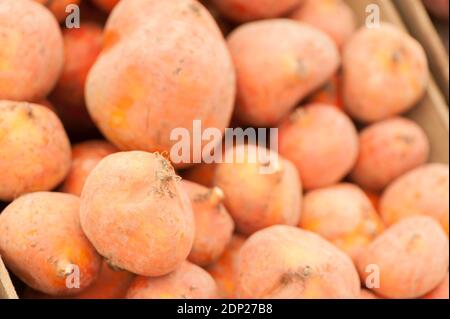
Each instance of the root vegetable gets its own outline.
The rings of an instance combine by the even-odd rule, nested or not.
[[[162,276],[176,269],[187,257],[192,247],[195,227],[193,214],[189,198],[169,162],[160,154],[134,151],[116,153],[105,157],[92,171],[86,181],[82,191],[80,213],[82,227],[86,235],[100,254],[105,257],[111,266],[145,276]]]
[[[238,231],[244,234],[250,234],[256,231],[275,224],[297,225],[300,217],[302,191],[299,177],[294,165],[279,156],[276,152],[253,145],[238,145],[225,151],[225,156],[230,157],[231,161],[217,164],[215,179],[215,185],[225,193],[224,204],[235,221]],[[259,156],[260,152],[267,155]]]
[[[89,74],[86,85],[86,99],[89,112],[97,126],[108,139],[122,150],[139,150],[155,152],[169,152],[179,141],[172,138],[175,129],[187,129],[192,137],[193,131],[193,120],[200,120],[203,128],[216,128],[223,131],[230,121],[235,99],[235,77],[233,65],[223,37],[214,20],[208,12],[197,0],[171,0],[167,1],[145,0],[121,0],[111,15],[105,29],[105,49],[94,65]],[[193,144],[189,141],[184,144],[193,153]],[[192,163],[174,163],[178,167],[186,167]],[[206,145],[207,141],[202,141],[202,147]]]
[[[252,235],[241,248],[238,259],[237,294],[239,298],[358,298],[360,291],[360,281],[356,270],[350,258],[344,253],[318,235],[295,227],[278,225],[264,229]]]
[[[115,147],[106,141],[98,140],[91,140],[74,145],[72,149],[72,162],[70,170],[61,188],[61,191],[79,196],[81,195],[82,189],[87,178],[96,165],[105,157],[118,151]]]
[[[101,264],[101,259],[82,231],[79,220],[79,212],[80,200],[77,196],[61,193],[37,192],[24,195],[12,202],[0,215],[0,253],[6,264],[16,275],[30,287],[50,295],[73,295],[85,289],[96,280]]]
[[[384,230],[381,220],[369,199],[360,188],[351,184],[338,184],[331,186],[311,191],[304,196],[300,227],[306,230],[312,231],[322,236],[340,248],[355,260],[370,242]]]
[[[15,102],[3,100],[0,105],[0,200],[9,201],[25,193],[36,191],[44,191],[53,189],[64,179],[70,168],[71,161],[69,140],[59,119],[49,108],[40,105],[22,102]]]
[[[357,120],[367,123],[375,122],[403,113],[412,108],[424,94],[428,81],[428,71],[427,60],[424,50],[418,42],[410,36],[390,24],[383,24],[378,28],[362,28],[351,37],[344,49],[343,55],[344,99],[347,112]]]
[[[29,0],[1,0],[0,5],[0,33],[2,37],[0,49],[0,100],[29,101],[38,101],[46,97],[58,80],[63,64],[63,42],[61,32],[57,21],[49,11],[39,4]]]
[[[275,125],[287,115],[301,100],[324,84],[337,70],[340,58],[336,46],[328,36],[320,31],[308,25],[287,19],[273,19],[241,25],[228,36],[228,45],[235,65],[237,77],[237,88],[236,116],[242,123],[257,126],[268,126]]]
[[[369,245],[359,256],[357,264],[360,275],[365,283],[373,275],[379,276],[379,286],[375,280],[376,285],[370,288],[378,294],[388,298],[417,298],[431,291],[444,279],[448,272],[449,258],[449,247],[448,238],[438,223],[429,216],[414,216],[401,221],[389,228]],[[372,272],[374,267],[377,272]]]
[[[407,173],[396,179],[385,191],[382,195],[380,201],[380,213],[384,221],[388,226],[396,223],[400,220],[415,215],[426,215],[432,217],[439,222],[447,235],[449,231],[449,169],[448,165],[442,164],[426,164]]]
[[[355,126],[346,115],[332,106],[326,105],[310,105],[298,109],[279,126],[279,153],[289,160],[296,166],[305,189],[313,189],[328,186],[337,183],[347,175],[355,164],[358,154],[358,136]]]
[[[206,271],[199,267],[188,262],[183,262],[179,268],[169,274],[161,277],[155,278],[137,277],[132,284],[127,293],[127,299],[208,299],[217,298],[217,288],[213,279]]]
[[[396,178],[413,169],[426,163],[428,159],[430,147],[427,137],[421,127],[414,122],[405,118],[401,118],[397,117],[382,121],[365,128],[360,134],[359,139],[359,154],[358,159],[351,173],[352,180],[366,189],[377,191],[381,191]]]
[[[284,15],[295,9],[295,7],[303,3],[303,0],[213,0],[213,2],[219,11],[228,18],[237,22],[244,22],[261,19],[265,19],[279,17]]]
[[[206,269],[211,275],[215,280],[218,286],[219,295],[224,298],[236,298],[235,292],[237,268],[237,262],[240,249],[245,241],[245,237],[238,235],[234,235],[232,238],[230,243],[221,257],[213,264]]]
[[[291,16],[295,20],[310,24],[328,34],[335,42],[338,47],[342,48],[356,29],[356,21],[355,16],[351,8],[343,0],[323,0],[319,1],[315,0],[306,0],[304,4],[294,11]]]
[[[186,181],[182,181],[183,188],[185,189],[191,201],[194,214],[196,231],[193,246],[188,258],[191,262],[200,266],[205,266],[212,263],[221,256],[231,239],[234,228],[234,223],[232,219],[225,208],[222,203],[224,195],[221,189],[216,187],[209,189],[198,184]]]

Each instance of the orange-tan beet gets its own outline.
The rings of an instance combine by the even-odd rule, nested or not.
[[[382,190],[395,179],[408,171],[417,167],[427,162],[430,146],[424,131],[414,122],[405,118],[398,117],[385,120],[371,125],[362,130],[359,136],[359,154],[358,159],[351,173],[352,180],[364,188],[376,191]]]
[[[100,9],[96,6],[93,4],[91,0],[85,0],[80,3],[80,12],[82,12],[81,19],[81,23],[93,23],[98,24],[104,26],[108,17],[109,13]]]
[[[171,13],[173,18],[177,19],[179,17],[186,20],[193,19],[197,19],[197,23],[206,23],[210,27],[216,23],[212,20],[210,15],[205,14],[201,6],[197,6],[191,2],[183,0],[171,0],[167,1],[149,0],[126,0],[120,1],[117,5],[117,9],[110,13],[105,27],[104,50],[108,51],[117,44],[126,41],[129,34],[134,33],[136,30],[149,23],[149,16],[156,20],[165,16]],[[198,15],[191,14],[198,9]],[[154,15],[157,10],[158,15]],[[184,17],[180,16],[184,13]]]
[[[358,298],[360,291],[360,281],[356,270],[350,258],[344,253],[318,235],[295,227],[280,225],[276,225],[262,230],[249,237],[241,249],[238,257],[237,296],[243,298]]]
[[[305,3],[292,13],[291,18],[311,25],[321,30],[329,35],[335,42],[338,47],[342,48],[346,42],[352,35],[356,28],[356,23],[354,14],[351,8],[343,0],[323,0],[319,1],[315,0],[306,0]]]
[[[337,183],[349,173],[357,159],[358,153],[358,136],[355,126],[345,114],[334,107],[329,105],[310,105],[298,109],[283,122],[279,129],[279,153],[292,162],[297,168],[305,189],[311,189],[328,186]]]
[[[99,162],[105,157],[118,151],[116,147],[105,141],[97,140],[93,140],[80,143],[73,146],[72,151],[72,162],[70,170],[61,188],[61,192],[70,193],[79,196],[81,195],[82,189],[87,178],[90,173]]]
[[[164,1],[156,0],[123,0],[117,4],[117,8],[109,16],[105,27],[104,46],[104,51],[108,51],[117,44],[128,41],[130,34],[146,26],[151,22],[168,26],[162,22],[169,16],[175,21],[183,21],[191,25],[202,25],[204,29],[222,38],[222,35],[217,25],[217,23],[209,12],[196,0],[168,0]],[[149,16],[152,18],[150,22]]]
[[[242,123],[258,126],[268,126],[276,124],[284,117],[304,98],[322,85],[334,74],[338,67],[340,58],[337,48],[331,39],[319,30],[302,23],[287,19],[274,19],[244,24],[233,31],[228,38],[228,45],[236,68],[237,80],[237,98],[235,114]]]
[[[109,18],[105,31],[106,51],[100,55],[89,74],[86,86],[86,99],[89,112],[100,129],[108,139],[122,150],[169,151],[178,143],[180,138],[174,129],[187,129],[192,136],[194,119],[201,121],[202,131],[208,128],[217,128],[223,132],[230,120],[235,100],[235,77],[233,65],[224,40],[213,18],[201,4],[192,0],[173,0],[167,1],[145,0],[124,0],[119,3]],[[183,145],[193,151],[193,143],[189,139]],[[174,160],[177,167],[188,166],[186,162],[181,163]],[[202,146],[206,145],[207,141],[202,141]],[[120,39],[113,42],[111,38]]]
[[[371,202],[373,206],[376,210],[377,212],[379,211],[379,207],[380,195],[378,192],[371,191],[366,189],[363,189],[364,192]]]
[[[198,266],[184,261],[176,270],[164,276],[156,278],[138,277],[134,280],[127,293],[126,297],[129,299],[208,299],[217,298],[218,294],[216,284],[211,276],[204,270]]]
[[[362,280],[375,285],[371,289],[380,295],[389,298],[417,298],[431,291],[444,279],[448,272],[449,258],[449,245],[448,238],[438,223],[429,216],[415,216],[403,220],[390,227],[373,241],[358,257],[357,266]],[[376,276],[379,280],[371,282]]]
[[[120,0],[93,0],[93,3],[101,9],[107,12],[111,12],[112,10],[116,5],[119,1]]]
[[[195,229],[194,218],[189,198],[169,162],[160,154],[134,151],[116,153],[108,156],[99,162],[88,177],[82,190],[80,213],[82,228],[99,253],[107,259],[109,264],[115,267],[145,276],[161,276],[173,271],[186,259],[192,247]]]
[[[384,221],[387,225],[391,225],[404,218],[416,215],[427,215],[432,217],[440,223],[447,234],[449,233],[449,169],[448,165],[440,164],[426,164],[407,173],[396,179],[385,191],[382,195],[380,201],[380,213]]]
[[[35,103],[36,104],[37,104],[47,107],[47,108],[55,113],[56,113],[56,110],[53,104],[47,99],[42,99]]]
[[[79,5],[81,1],[82,0],[55,0],[57,1],[51,0],[52,1],[46,0],[33,0],[44,5],[51,11],[59,22],[62,22],[69,14],[73,12],[72,10],[69,10],[69,12],[66,12],[66,7],[67,9],[69,5]]]
[[[214,4],[211,0],[200,0],[200,1],[208,10],[214,18],[216,21],[218,25],[224,36],[228,35],[231,32],[234,27],[233,22],[228,19],[224,16],[221,13]]]
[[[54,298],[58,299],[62,298],[73,299],[123,299],[135,275],[125,271],[114,270],[105,262],[103,262],[97,279],[88,287],[81,292],[72,296],[53,296],[47,295],[29,288],[25,290],[22,297],[25,299],[50,299]],[[74,290],[80,290],[75,288],[74,288]]]
[[[443,281],[433,290],[424,296],[422,297],[425,299],[449,299],[449,275],[447,272],[447,275]]]
[[[62,73],[55,88],[52,92],[50,98],[57,110],[57,112],[69,132],[75,134],[81,134],[94,131],[94,125],[88,113],[85,105],[84,90],[87,75],[90,69],[96,60],[102,48],[103,35],[103,31],[100,25],[93,23],[81,23],[80,28],[64,29],[63,33],[64,43],[64,64]]]
[[[180,174],[183,178],[196,183],[204,186],[210,188],[214,187],[214,179],[217,163],[223,160],[223,156],[225,152],[227,145],[225,138],[221,144],[212,150],[210,154],[214,161],[210,163],[201,163],[180,171]],[[233,128],[239,125],[234,125],[233,120],[229,126]]]
[[[53,189],[63,180],[70,168],[70,144],[62,125],[55,113],[43,106],[24,102],[14,102],[5,100],[0,102],[0,200],[9,201],[25,193],[36,191],[44,191]]]
[[[0,253],[7,266],[23,281],[32,288],[51,295],[71,295],[88,287],[97,277],[101,263],[101,259],[82,231],[79,220],[79,211],[80,201],[78,197],[68,194],[44,192],[38,192],[24,195],[12,202],[0,215]],[[78,276],[80,289],[71,289],[69,283],[77,283]]]
[[[305,1],[303,0],[214,0],[212,1],[220,12],[228,18],[237,22],[246,22],[254,20],[274,18],[282,16],[288,13]]]
[[[208,164],[204,163],[203,164],[199,164],[181,172],[183,178],[193,182],[197,183],[206,187],[213,187],[214,183],[213,181],[215,172],[216,164],[212,163]]]
[[[369,290],[367,289],[361,289],[360,296],[359,300],[360,299],[380,299],[380,297],[379,297]]]
[[[30,0],[1,0],[0,5],[0,33],[2,37],[0,49],[0,100],[31,101],[37,101],[43,99],[51,90],[57,82],[63,63],[63,44],[61,32],[58,23],[50,12],[41,5]]]
[[[84,291],[79,294],[74,296],[74,298],[79,299],[120,299],[124,298],[127,291],[131,283],[135,276],[131,273],[126,271],[116,270],[112,269],[106,262],[103,262],[99,275],[97,280],[92,284]]]
[[[384,230],[381,220],[369,199],[362,190],[355,185],[343,183],[311,191],[304,195],[301,219],[299,224],[301,228],[317,233],[334,244],[345,252],[355,261],[360,252],[378,235]]]
[[[414,106],[424,93],[428,82],[428,71],[426,55],[420,44],[414,39],[394,26],[387,24],[383,24],[378,28],[362,28],[350,38],[343,51],[343,68],[344,86],[343,91],[346,110],[351,116],[360,121],[368,123],[382,120],[405,112]]]
[[[216,172],[214,180],[215,186],[219,187],[224,193],[224,203],[235,222],[238,231],[244,234],[249,234],[266,227],[277,224],[297,225],[300,217],[302,190],[298,174],[293,164],[282,158],[274,151],[252,145],[240,145],[227,149],[225,153],[226,160],[222,163],[217,164]]]
[[[344,108],[342,94],[342,78],[340,74],[336,74],[320,88],[310,95],[307,99],[307,104],[326,104],[335,106],[342,111]]]
[[[234,228],[234,223],[232,219],[225,208],[222,203],[224,195],[221,189],[216,187],[209,189],[198,184],[186,181],[182,181],[183,187],[187,193],[191,201],[195,220],[195,236],[192,249],[188,257],[189,261],[200,266],[206,266],[217,260],[221,256],[231,239]]]
[[[214,279],[217,284],[220,297],[225,298],[236,298],[235,291],[237,268],[237,262],[240,249],[246,240],[243,236],[235,234],[232,238],[230,243],[221,257],[213,264],[206,269]]]

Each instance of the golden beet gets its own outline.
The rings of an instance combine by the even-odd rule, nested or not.
[[[78,197],[70,194],[43,192],[38,192],[24,195],[12,202],[0,215],[0,253],[7,266],[23,281],[32,288],[51,295],[73,295],[87,288],[97,278],[101,263],[101,259],[82,231],[79,219],[79,213],[80,201]]]
[[[300,217],[302,190],[298,174],[293,164],[279,156],[276,152],[250,144],[248,145],[240,145],[226,150],[225,156],[230,157],[230,161],[226,160],[222,163],[217,164],[216,172],[214,180],[215,186],[219,187],[224,193],[224,203],[235,222],[238,231],[244,234],[251,234],[256,231],[275,224],[297,225]]]
[[[107,12],[113,11],[112,10],[119,1],[120,0],[93,0],[94,4],[96,5],[103,10]]]
[[[217,288],[213,279],[206,271],[199,267],[188,262],[183,262],[177,269],[167,275],[156,278],[138,277],[134,280],[127,293],[126,297],[129,299],[208,299],[217,298]]]
[[[93,23],[88,23],[82,22],[80,28],[66,29],[63,30],[64,47],[64,64],[62,72],[56,86],[49,97],[53,103],[62,121],[69,133],[80,136],[85,136],[95,131],[95,127],[87,111],[85,103],[84,90],[87,75],[90,69],[96,60],[102,48],[103,32],[101,25]]]
[[[295,227],[281,225],[277,225],[262,230],[249,237],[239,252],[237,282],[237,296],[241,298],[341,298],[358,298],[360,291],[360,281],[356,270],[350,258],[344,253],[318,235]]]
[[[301,228],[317,233],[334,244],[348,254],[355,260],[359,253],[378,235],[384,230],[383,224],[370,200],[361,189],[355,185],[343,183],[321,188],[309,192],[304,196],[301,219],[299,224]]]
[[[358,137],[356,129],[351,120],[342,112],[333,106],[321,104],[313,104],[298,109],[280,125],[279,134],[279,153],[289,160],[296,166],[305,189],[313,189],[334,184],[342,180],[350,171],[357,160],[358,152]]]
[[[417,103],[424,93],[428,83],[428,72],[427,59],[424,51],[420,44],[413,38],[390,24],[382,24],[380,28],[362,28],[349,39],[344,49],[343,54],[344,99],[347,112],[357,120],[370,123],[385,119],[405,112],[413,107]]]
[[[145,276],[161,276],[173,271],[186,259],[192,247],[195,227],[193,214],[189,198],[169,162],[160,154],[134,151],[116,153],[105,157],[92,171],[86,181],[82,191],[80,212],[81,224],[86,235],[100,254],[105,257],[111,266]]]
[[[221,189],[217,187],[209,189],[198,184],[186,181],[182,181],[183,188],[185,189],[191,201],[195,220],[195,237],[192,249],[188,257],[190,261],[200,266],[205,266],[217,260],[222,254],[229,243],[234,229],[234,223],[232,219],[225,208],[222,203],[224,195]]]
[[[275,19],[249,23],[242,25],[233,31],[228,37],[228,45],[235,65],[237,77],[237,89],[236,116],[243,123],[255,126],[265,126],[275,125],[287,115],[301,100],[324,84],[336,71],[339,65],[340,57],[335,44],[326,34],[306,24],[287,19]]]
[[[0,200],[9,201],[25,193],[36,191],[44,191],[53,189],[63,180],[69,170],[71,161],[69,140],[59,119],[48,107],[24,102],[15,102],[3,100],[0,105]]]
[[[342,0],[306,0],[304,4],[302,5],[292,13],[291,18],[311,25],[321,30],[329,35],[335,42],[338,47],[342,48],[356,29],[356,22],[355,16],[351,8]]]
[[[208,12],[199,2],[192,0],[172,0],[168,1],[150,0],[133,1],[125,0],[119,3],[109,18],[105,31],[105,49],[90,71],[86,85],[86,100],[89,112],[95,122],[106,138],[122,150],[139,150],[155,152],[169,152],[178,141],[172,137],[175,129],[187,129],[192,136],[194,120],[201,120],[203,130],[210,127],[216,128],[222,131],[228,126],[234,105],[235,93],[235,76],[232,62],[222,35],[214,20]],[[175,162],[177,168],[191,164]],[[185,146],[190,148],[192,154],[192,142],[187,142]],[[202,147],[207,143],[203,140]]]
[[[448,272],[449,260],[449,247],[448,238],[438,223],[433,219],[427,216],[414,216],[403,220],[392,226],[372,242],[358,257],[357,265],[361,277],[364,283],[369,283],[372,290],[381,295],[388,298],[417,298],[431,291],[444,279]]]
[[[392,225],[405,218],[416,215],[426,215],[432,217],[439,222],[446,233],[449,234],[449,165],[433,163],[435,164],[426,164],[406,173],[398,178],[388,186],[382,195],[380,201],[380,213],[384,221],[388,225]]]
[[[0,49],[0,100],[8,99],[18,101],[38,101],[46,97],[58,80],[63,64],[63,41],[59,25],[51,12],[41,5],[31,0],[1,0],[0,5],[0,34],[2,35]]]
[[[72,162],[70,170],[61,188],[61,191],[79,196],[81,195],[82,189],[87,178],[96,165],[105,157],[118,151],[115,147],[106,141],[96,140],[90,140],[92,141],[87,141],[77,144],[72,147]]]
[[[231,241],[220,258],[213,264],[206,269],[216,281],[219,291],[219,295],[223,298],[235,298],[235,289],[236,283],[237,265],[238,257],[240,249],[244,243],[246,238],[240,235],[235,234],[232,238]]]
[[[288,13],[296,7],[304,2],[304,0],[213,0],[213,2],[219,11],[228,18],[238,22],[245,22],[255,20],[273,18],[279,17]]]
[[[363,129],[359,136],[359,152],[358,159],[351,173],[351,179],[364,188],[376,191],[382,190],[395,179],[408,171],[426,163],[428,159],[430,147],[427,137],[421,127],[414,122],[405,118],[397,117],[378,122]]]

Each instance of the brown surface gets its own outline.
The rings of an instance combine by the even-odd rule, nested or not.
[[[402,17],[409,31],[424,47],[428,57],[430,68],[440,89],[443,93],[448,103],[449,100],[449,58],[447,50],[448,48],[448,21],[435,21],[441,36],[437,33],[432,21],[421,0],[393,0],[394,3]],[[445,39],[445,47],[442,39]]]
[[[432,20],[444,44],[448,54],[449,48],[449,23],[450,22],[441,20],[435,19],[433,18]]]
[[[11,280],[7,271],[2,261],[1,256],[0,259],[0,299],[17,299],[18,297],[12,284]]]

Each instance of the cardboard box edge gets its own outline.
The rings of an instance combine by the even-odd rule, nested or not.
[[[13,285],[8,272],[0,256],[0,299],[18,299],[18,296]]]
[[[419,0],[393,0],[398,12],[402,16],[403,20],[409,31],[423,46],[427,54],[431,70],[438,86],[445,99],[447,104],[449,101],[449,56],[433,23],[423,3]]]

